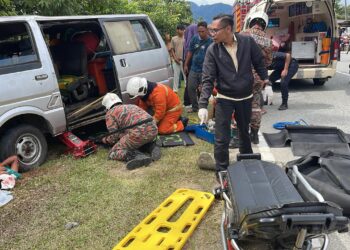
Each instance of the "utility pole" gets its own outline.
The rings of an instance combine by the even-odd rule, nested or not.
[[[345,20],[347,20],[347,0],[345,0]]]

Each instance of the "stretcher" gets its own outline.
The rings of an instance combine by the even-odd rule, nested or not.
[[[214,200],[214,196],[210,193],[187,189],[178,189],[164,201],[128,234],[112,249],[115,250],[171,250],[180,250],[184,245],[208,210]]]
[[[334,232],[347,232],[349,219],[343,215],[342,210],[339,206],[331,202],[324,201],[322,195],[312,188],[302,176],[296,172],[294,176],[296,179],[294,183],[304,186],[305,190],[315,197],[314,202],[301,198],[304,197],[282,169],[277,165],[261,160],[259,153],[251,155],[239,155],[236,163],[228,167],[227,171],[219,172],[220,187],[215,190],[216,198],[224,200],[224,209],[221,224],[221,236],[223,244],[225,250],[239,250],[248,242],[262,243],[266,241],[271,249],[312,249],[314,243],[321,245],[320,249],[327,249],[329,241],[328,234]]]

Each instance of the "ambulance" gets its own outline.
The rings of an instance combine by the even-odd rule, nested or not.
[[[336,66],[339,59],[339,34],[334,9],[334,2],[330,0],[263,0],[251,7],[244,20],[243,30],[247,29],[251,18],[256,12],[264,11],[269,17],[269,22],[266,31],[268,37],[272,39],[274,47],[278,50],[288,52],[299,62],[299,70],[293,79],[312,79],[315,85],[324,85],[327,80],[333,77],[336,73]]]

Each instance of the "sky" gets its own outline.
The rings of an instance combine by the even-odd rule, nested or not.
[[[198,5],[205,5],[209,4],[222,3],[227,4],[232,6],[234,1],[235,0],[188,0],[191,1],[197,4]]]

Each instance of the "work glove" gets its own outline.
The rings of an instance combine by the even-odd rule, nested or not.
[[[207,122],[208,118],[208,110],[204,108],[200,108],[202,109],[199,109],[198,114],[198,116],[200,120],[200,125],[202,125],[202,124]]]

